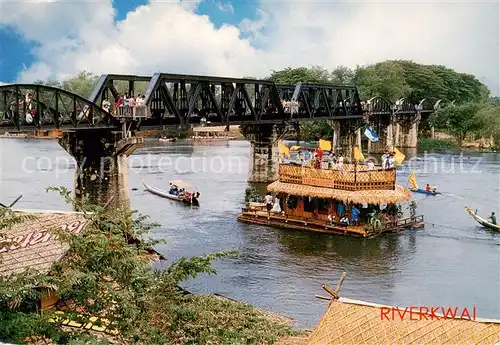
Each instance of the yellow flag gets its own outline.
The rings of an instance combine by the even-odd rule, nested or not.
[[[290,156],[289,148],[285,145],[282,142],[280,145],[280,151],[279,149],[280,154],[282,154],[288,157]]]
[[[408,180],[408,184],[410,184],[413,190],[417,190],[418,188],[418,186],[416,180],[416,176],[414,172],[412,171],[411,175],[410,175]]]
[[[364,161],[365,159],[365,158],[360,149],[358,146],[355,146],[354,149],[354,160],[359,162],[360,161]]]
[[[320,139],[319,142],[319,149],[325,151],[331,151],[332,147],[332,143],[331,142],[326,140]]]
[[[394,155],[394,157],[396,165],[401,165],[404,160],[406,156],[402,153],[396,148],[394,148],[395,157]]]
[[[292,146],[290,149],[290,151],[295,151],[300,150],[301,147],[299,146]]]

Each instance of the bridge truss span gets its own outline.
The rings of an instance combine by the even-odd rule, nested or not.
[[[117,126],[116,120],[106,111],[96,104],[68,91],[48,86],[37,84],[13,84],[0,86],[0,128],[4,131],[8,130],[13,131],[47,130],[64,128],[66,130],[71,129],[100,128],[111,128]]]
[[[243,79],[221,77],[157,73],[151,77],[120,75],[103,75],[89,100],[99,103],[112,97],[116,102],[120,94],[115,86],[121,82],[123,92],[123,83],[128,82],[128,95],[137,97],[139,88],[134,89],[134,84],[141,82],[150,82],[143,90],[149,119],[142,120],[141,126],[156,125],[184,125],[201,123],[203,118],[214,124],[249,124],[298,122],[304,120],[362,118],[363,112],[356,87],[344,86],[308,84],[286,85],[276,85],[273,81],[243,78]]]

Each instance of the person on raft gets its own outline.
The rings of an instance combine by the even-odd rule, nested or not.
[[[270,216],[270,213],[273,206],[273,198],[271,194],[271,192],[268,192],[265,197],[266,208],[268,213],[268,216]]]

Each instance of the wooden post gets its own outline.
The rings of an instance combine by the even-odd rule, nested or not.
[[[345,272],[343,272],[341,277],[334,291],[328,285],[324,284],[322,286],[323,289],[331,295],[334,300],[336,300],[340,298],[339,292],[344,281],[346,277],[347,273]]]

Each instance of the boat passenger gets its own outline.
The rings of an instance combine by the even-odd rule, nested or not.
[[[348,217],[344,214],[340,220],[340,223],[344,225],[349,225],[349,221]]]
[[[345,210],[345,205],[343,203],[339,203],[337,207],[337,214],[342,215],[344,214]]]
[[[354,205],[351,209],[351,220],[353,224],[358,225],[359,221],[359,217],[360,211]]]
[[[280,205],[280,200],[276,195],[276,198],[275,198],[273,206],[271,211],[275,213],[281,213],[282,211]]]
[[[328,215],[328,221],[330,225],[333,225],[335,221],[335,217],[333,213],[331,211]]]
[[[339,156],[337,160],[338,170],[342,170],[344,158],[341,153],[340,155],[339,153]]]
[[[427,184],[425,188],[426,193],[427,192],[431,192],[431,188],[429,184]]]
[[[270,216],[270,212],[272,208],[273,204],[273,198],[271,194],[271,192],[268,192],[265,197],[266,208],[268,213],[268,216]]]
[[[497,225],[496,217],[494,212],[493,211],[489,218],[490,219],[492,224]]]
[[[367,162],[367,169],[370,170],[374,170],[374,162],[370,160],[370,161]]]
[[[385,152],[382,156],[382,165],[384,169],[388,169],[389,165],[389,153],[390,152],[386,151]]]
[[[389,169],[393,169],[395,166],[395,153],[393,152],[389,155],[388,162]]]

